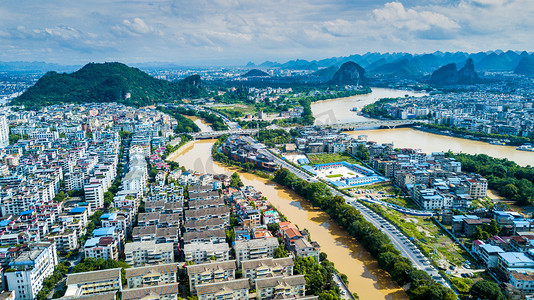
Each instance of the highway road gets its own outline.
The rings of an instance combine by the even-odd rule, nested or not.
[[[332,194],[341,196],[345,199],[346,203],[354,207],[359,210],[366,220],[372,223],[376,227],[387,235],[396,249],[400,251],[402,255],[410,260],[416,268],[424,271],[428,274],[435,280],[445,286],[450,288],[450,286],[443,278],[416,246],[412,241],[411,241],[391,223],[362,204],[358,202],[356,198],[346,196],[329,185]],[[255,142],[251,137],[246,137],[247,142],[255,144],[259,148],[259,152],[273,159],[279,165],[289,170],[300,178],[310,182],[316,182],[319,180],[268,151],[263,144]]]

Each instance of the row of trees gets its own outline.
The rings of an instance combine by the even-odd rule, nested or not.
[[[63,263],[59,263],[55,268],[52,274],[44,279],[41,290],[37,293],[37,300],[46,300],[49,294],[56,286],[61,279],[64,278],[68,271],[68,266]],[[57,291],[53,296],[53,298],[57,298],[62,297],[64,293]]]
[[[380,267],[391,274],[393,279],[397,281],[401,286],[410,283],[410,288],[408,292],[411,299],[456,299],[456,295],[451,289],[447,288],[436,282],[424,271],[416,269],[409,260],[400,255],[399,251],[395,249],[388,237],[371,223],[365,220],[359,211],[355,208],[345,203],[344,197],[338,196],[333,196],[327,185],[321,182],[310,183],[297,177],[287,169],[280,169],[275,173],[274,181],[280,184],[290,188],[308,200],[315,206],[320,208],[327,213],[352,236],[356,238],[378,261]]]
[[[298,257],[295,261],[294,269],[296,273],[304,275],[306,282],[306,295],[318,295],[320,300],[340,300],[340,290],[333,278],[336,271],[333,263],[327,260],[325,255],[323,255],[324,259],[323,258],[319,264],[314,257]]]
[[[484,154],[480,154],[474,155],[462,153],[456,154],[448,152],[446,157],[451,157],[461,162],[463,171],[478,173],[485,177],[488,181],[488,187],[497,191],[503,196],[511,200],[515,201],[520,205],[534,204],[534,167],[529,166],[522,167],[513,162],[506,159],[497,159]]]

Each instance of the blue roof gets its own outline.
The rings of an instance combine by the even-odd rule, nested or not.
[[[93,235],[94,237],[105,236],[110,236],[114,234],[116,227],[105,227],[103,228],[96,229],[93,231]]]
[[[502,259],[506,261],[507,264],[528,264],[532,266],[534,266],[534,261],[529,258],[525,253],[517,252],[506,252],[502,253],[497,254],[502,257]]]
[[[33,209],[31,210],[24,211],[19,214],[22,216],[27,215],[31,215],[35,210]]]
[[[4,220],[0,221],[0,226],[5,227],[3,226],[8,226],[10,222],[10,220]]]
[[[85,243],[84,247],[93,247],[95,246],[99,243],[100,239],[99,237],[95,237],[95,238],[88,239]]]
[[[70,210],[71,215],[72,214],[75,214],[84,213],[87,208],[85,207],[76,207]]]
[[[103,214],[100,218],[101,219],[106,219],[115,220],[117,216],[117,213],[105,213],[107,214]]]

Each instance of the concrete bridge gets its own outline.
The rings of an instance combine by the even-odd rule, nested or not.
[[[190,134],[193,138],[197,140],[200,139],[212,139],[221,137],[221,136],[226,134],[230,135],[234,134],[241,135],[253,135],[257,133],[259,131],[256,129],[236,129],[232,130],[218,131],[203,132],[199,132],[191,134]]]
[[[378,120],[374,121],[363,122],[345,123],[335,124],[317,125],[313,127],[330,128],[337,129],[343,131],[350,131],[362,128],[374,127],[387,128],[389,129],[394,128],[401,126],[408,126],[412,125],[416,123],[415,121],[407,120]],[[190,134],[195,139],[209,139],[218,138],[226,134],[230,135],[234,134],[243,135],[253,135],[257,133],[259,129],[230,129],[232,130],[219,131],[201,132]],[[289,130],[291,128],[287,127],[283,129]]]
[[[386,129],[390,129],[398,127],[409,126],[413,125],[418,122],[422,122],[420,120],[414,121],[416,120],[371,120],[373,121],[357,122],[343,123],[331,124],[317,125],[324,128],[331,128],[338,129],[344,131],[350,131],[362,128],[375,127]]]

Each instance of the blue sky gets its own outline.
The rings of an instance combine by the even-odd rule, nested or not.
[[[426,53],[438,50],[477,52],[497,49],[534,51],[534,6],[532,0],[430,0],[426,1],[338,0],[168,0],[143,1],[139,0],[43,0],[3,0],[0,4],[0,61],[42,61],[66,64],[82,64],[90,61],[153,62],[173,62],[185,65],[242,65],[250,61],[260,63],[266,60],[283,62],[292,59],[317,59],[370,52],[397,52]]]

